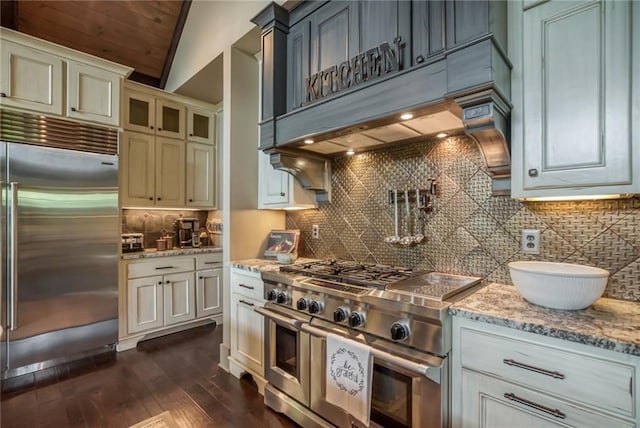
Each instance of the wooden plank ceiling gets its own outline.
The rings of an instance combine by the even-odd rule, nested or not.
[[[157,87],[164,88],[191,1],[165,0],[123,0],[39,1],[35,0],[25,1],[2,0],[2,26],[71,48],[135,68],[131,79]]]

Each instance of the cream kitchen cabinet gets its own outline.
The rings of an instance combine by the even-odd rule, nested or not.
[[[264,285],[258,273],[232,268],[230,280],[231,300],[230,323],[230,350],[229,365],[231,373],[238,378],[244,373],[250,373],[258,385],[259,391],[263,391],[266,382],[264,378],[264,321],[262,316],[254,311],[255,307],[264,305],[263,289]]]
[[[640,193],[640,152],[634,149],[640,144],[640,52],[640,45],[632,41],[640,40],[640,5],[632,1],[601,0],[597,1],[569,1],[554,0],[543,2],[509,1],[509,57],[513,61],[512,88],[512,196],[518,198],[591,196],[595,195]]]
[[[147,335],[157,336],[214,320],[218,323],[222,323],[222,252],[192,255],[155,257],[150,259],[130,260],[123,263],[121,295],[126,296],[120,322],[125,328],[121,328],[118,349],[123,350],[132,348]]]
[[[274,169],[270,163],[269,156],[263,152],[259,152],[258,157],[259,188],[258,197],[258,209],[294,209],[317,208],[317,204],[314,192],[304,190],[291,174]]]
[[[453,350],[453,427],[568,427],[637,427],[639,423],[636,379],[639,366],[638,357],[516,330],[454,317]]]
[[[197,304],[196,311],[197,318],[222,314],[223,310],[223,281],[222,264],[219,258],[202,255],[196,256],[196,300]]]
[[[95,122],[110,126],[118,127],[120,123],[120,95],[122,79],[132,72],[131,68],[123,66],[9,30],[1,29],[0,52],[0,105],[13,108],[25,109],[53,115],[64,116],[77,120]]]
[[[128,130],[156,135],[170,138],[185,139],[185,106],[177,102],[167,99],[159,97],[151,93],[133,90],[129,88],[133,85],[128,84],[125,90],[124,103],[124,108],[123,127]]]
[[[215,120],[215,113],[205,109],[187,106],[187,140],[204,144],[215,145],[215,134],[214,130]]]
[[[186,143],[186,205],[189,207],[201,207],[205,209],[214,209],[216,205],[215,179],[216,173],[216,148],[212,145],[188,141]]]
[[[185,205],[185,188],[186,170],[184,141],[125,131],[122,135],[120,152],[121,156],[121,205],[129,207],[155,206],[162,207],[180,207]]]

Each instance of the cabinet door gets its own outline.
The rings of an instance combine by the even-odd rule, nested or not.
[[[360,52],[359,33],[358,22],[359,24],[358,8],[361,2],[341,1],[327,3],[311,16],[310,27],[311,53],[311,73],[315,73],[334,65],[338,65]]]
[[[222,283],[222,269],[212,269],[196,272],[197,277],[196,298],[196,314],[197,318],[215,315],[222,313],[222,292],[223,288]]]
[[[416,65],[425,62],[427,58],[442,53],[445,48],[445,0],[438,0],[426,2],[422,0],[412,0],[412,7],[413,11],[412,16],[413,23],[412,30],[412,65]]]
[[[156,99],[156,126],[157,124],[156,134],[166,137],[172,138],[185,139],[185,108],[183,105],[164,99]]]
[[[124,110],[123,121],[124,119],[123,127],[129,130],[146,133],[155,134],[155,113],[155,97],[144,93],[127,90],[125,92],[123,106]]]
[[[609,1],[579,2],[552,1],[524,11],[523,20],[523,71],[524,155],[523,180],[525,189],[564,188],[632,184],[631,95],[631,2]]]
[[[22,108],[59,115],[63,115],[63,61],[59,57],[7,41],[0,41],[1,68],[0,73],[0,104],[5,106]]]
[[[163,280],[162,276],[147,277],[129,280],[127,282],[128,295],[127,302],[128,332],[133,333],[163,326]]]
[[[231,317],[231,354],[234,359],[244,366],[253,370],[263,376],[264,374],[264,321],[262,316],[253,310],[262,304],[258,301],[234,292],[231,301],[232,310]]]
[[[186,142],[186,205],[190,207],[197,207],[209,209],[214,209],[215,205],[215,147],[211,145],[191,142]]]
[[[185,173],[185,145],[184,141],[156,137],[155,152],[155,190],[156,206],[161,206],[180,207],[184,205]]]
[[[270,163],[269,155],[259,151],[259,206],[271,206],[280,204],[285,205],[290,202],[289,186],[290,174],[274,169]]]
[[[108,125],[119,126],[120,76],[102,69],[85,64],[69,61],[67,73],[67,116],[78,119],[98,122]]]
[[[155,137],[152,135],[148,135],[130,132],[124,132],[122,136],[120,152],[121,192],[121,204],[124,206],[154,206],[155,194]]]
[[[164,286],[164,324],[169,325],[186,321],[191,320],[195,318],[195,295],[194,272],[187,272],[167,275],[163,276]]]
[[[635,427],[634,423],[603,415],[589,409],[580,407],[564,401],[488,376],[470,370],[462,369],[462,400],[458,405],[462,406],[460,428],[493,428],[534,427],[538,428],[573,427],[589,428],[614,427]]]
[[[214,113],[203,109],[199,109],[191,107],[187,107],[187,140],[212,145],[215,143],[214,124]]]

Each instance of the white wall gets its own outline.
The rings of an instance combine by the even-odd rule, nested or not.
[[[256,25],[249,21],[272,1],[266,0],[194,0],[191,5],[179,44],[174,58],[165,89],[172,92],[178,88],[227,49]]]

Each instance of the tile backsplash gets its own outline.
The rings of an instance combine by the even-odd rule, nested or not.
[[[334,258],[435,270],[452,273],[481,275],[491,282],[511,283],[507,263],[517,260],[540,260],[588,264],[608,270],[612,274],[604,296],[619,299],[640,301],[640,199],[563,202],[520,202],[509,197],[495,197],[491,195],[491,181],[475,142],[466,136],[437,139],[334,159],[332,167],[332,203],[319,209],[287,212],[286,227],[301,230],[300,255],[317,258]],[[419,223],[428,239],[425,243],[406,248],[395,247],[384,242],[385,236],[394,235],[394,208],[388,201],[387,190],[424,188],[429,178],[437,178],[438,190],[432,211],[424,214]],[[539,229],[541,233],[541,255],[523,255],[520,250],[521,229]],[[311,239],[311,224],[320,225],[320,239]],[[405,235],[407,229],[401,215],[399,235]]]
[[[122,233],[144,233],[144,248],[155,248],[157,239],[161,237],[163,231],[174,232],[174,222],[180,218],[198,218],[200,223],[201,229],[205,227],[208,214],[208,211],[192,211],[160,210],[152,209],[146,210],[134,209],[136,210],[123,209],[122,214]]]

